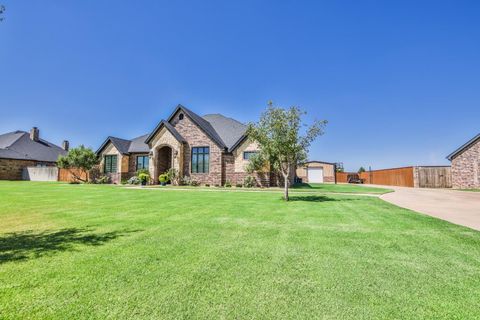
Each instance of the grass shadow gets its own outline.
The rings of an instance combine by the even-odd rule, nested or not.
[[[339,199],[335,199],[327,196],[321,195],[294,195],[296,196],[291,196],[289,197],[289,201],[298,201],[317,202],[338,201],[340,201]]]
[[[297,183],[295,184],[290,188],[295,189],[314,189],[315,187],[307,183]]]
[[[27,260],[41,257],[47,255],[70,250],[73,250],[75,245],[82,245],[99,246],[132,232],[136,232],[140,230],[128,231],[117,231],[102,233],[93,233],[91,229],[81,228],[68,228],[55,231],[44,231],[36,233],[32,231],[27,231],[11,233],[6,234],[0,237],[0,264],[12,261],[16,261]]]

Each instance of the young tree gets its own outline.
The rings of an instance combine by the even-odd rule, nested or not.
[[[361,173],[366,172],[365,168],[362,166],[361,166],[358,171],[358,173]]]
[[[284,179],[284,198],[287,202],[289,198],[288,190],[290,177],[297,164],[304,162],[307,158],[308,150],[310,145],[318,136],[323,134],[323,129],[328,121],[315,121],[307,128],[302,122],[301,116],[307,114],[294,106],[288,109],[284,109],[280,107],[275,107],[272,102],[269,102],[267,110],[262,114],[258,123],[249,124],[247,131],[248,137],[259,144],[262,157],[268,161],[274,170],[280,171]]]
[[[264,157],[261,153],[259,153],[250,157],[249,161],[245,167],[245,169],[248,174],[252,174],[255,172],[262,172],[265,167],[267,163],[266,159]]]
[[[69,169],[75,180],[84,182],[88,182],[88,173],[94,166],[98,164],[98,157],[91,149],[81,145],[76,148],[70,149],[67,155],[58,157],[57,164],[59,168]],[[70,169],[80,169],[84,174],[86,178],[82,179],[81,175],[77,175],[76,171]]]

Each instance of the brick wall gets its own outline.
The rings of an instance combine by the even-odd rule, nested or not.
[[[128,179],[133,176],[135,176],[137,169],[137,156],[148,156],[148,153],[133,153],[129,155],[128,160],[128,171],[121,174],[123,179]]]
[[[238,172],[235,171],[236,161],[236,157],[232,154],[227,153],[223,155],[223,165],[222,184],[223,186],[227,180],[233,185],[239,184],[243,184],[244,180],[249,174],[246,171]],[[270,172],[263,173],[259,173],[255,172],[256,173],[250,174],[256,179],[258,187],[266,187],[270,186]]]
[[[3,159],[0,159],[0,180],[22,180],[22,174],[23,168],[31,166],[36,166],[39,161],[29,160]],[[44,163],[50,166],[55,166],[55,163],[51,163],[39,162]]]
[[[464,189],[476,188],[480,188],[480,139],[476,142],[467,149],[455,157],[452,161],[451,173],[452,175],[452,184],[453,188]]]
[[[202,184],[221,185],[222,183],[222,149],[214,142],[185,114],[182,120],[179,119],[180,110],[174,117],[172,123],[175,128],[186,141],[183,157],[184,161],[183,170],[183,174],[192,178]],[[209,173],[191,173],[191,169],[190,165],[191,161],[191,147],[205,147],[207,146],[210,148],[210,154]]]

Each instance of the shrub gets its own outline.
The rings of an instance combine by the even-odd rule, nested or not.
[[[167,183],[169,180],[168,174],[166,173],[164,173],[160,175],[159,178],[159,182],[163,184]]]
[[[244,186],[241,184],[237,183],[236,186],[237,188],[241,188]]]
[[[195,180],[194,180],[189,176],[185,176],[181,178],[179,182],[181,186],[182,185],[195,186],[199,186],[199,182]]]
[[[91,183],[96,183],[96,181],[102,174],[100,170],[99,166],[95,166],[90,170],[88,176],[90,184]]]
[[[149,181],[150,179],[150,175],[148,173],[142,172],[138,174],[138,179],[139,179],[141,183],[145,183]]]
[[[232,185],[230,181],[228,180],[227,179],[224,185],[226,187],[232,187]]]
[[[190,185],[191,181],[191,178],[189,176],[185,176],[181,178],[179,182],[180,185]]]
[[[140,184],[141,181],[140,180],[137,176],[135,176],[131,177],[129,180],[128,178],[127,184],[136,185]]]
[[[175,185],[179,185],[179,177],[178,170],[174,168],[170,168],[166,173],[168,177],[168,181]]]
[[[205,186],[206,187],[210,187],[210,184],[206,183]]]
[[[150,174],[149,170],[144,168],[145,169],[141,169],[137,170],[136,174],[137,178],[140,174],[147,174],[150,178]]]
[[[100,184],[107,184],[111,182],[110,177],[106,175],[103,175],[99,177],[100,178],[95,179],[95,183]]]
[[[243,185],[247,188],[251,188],[255,186],[256,185],[256,181],[254,177],[252,176],[246,176],[244,180]]]
[[[192,186],[196,186],[194,187],[199,186],[199,182],[195,180],[191,180],[189,185]]]

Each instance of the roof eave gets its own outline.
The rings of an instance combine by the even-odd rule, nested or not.
[[[182,143],[185,143],[186,141],[167,121],[163,120],[161,120],[154,130],[150,134],[145,141],[146,144],[150,144],[149,143],[153,138],[158,131],[164,126],[175,138],[178,141]]]
[[[169,117],[167,121],[169,123],[173,118],[176,113],[180,110],[181,110],[186,113],[189,117],[197,126],[201,130],[214,142],[218,145],[221,149],[228,150],[228,148],[224,143],[223,141],[219,141],[203,128],[194,118],[190,113],[194,111],[191,111],[187,108],[180,104],[178,104],[174,111],[172,113]],[[196,115],[199,117],[201,116]]]
[[[237,140],[233,146],[232,144],[232,147],[228,149],[228,152],[233,152],[240,144],[244,142],[244,141],[247,137],[247,134],[245,134],[241,136],[240,139]]]
[[[474,143],[479,139],[480,139],[480,134],[477,134],[477,135],[464,144],[446,157],[449,161],[453,161],[451,160],[456,157],[458,154],[462,152],[467,148]]]
[[[127,155],[130,153],[128,152],[121,152],[119,147],[117,146],[112,138],[114,138],[115,137],[109,136],[102,144],[95,153],[96,153],[97,157],[98,156],[108,144],[110,142],[112,143],[119,152],[119,153],[123,155]]]

